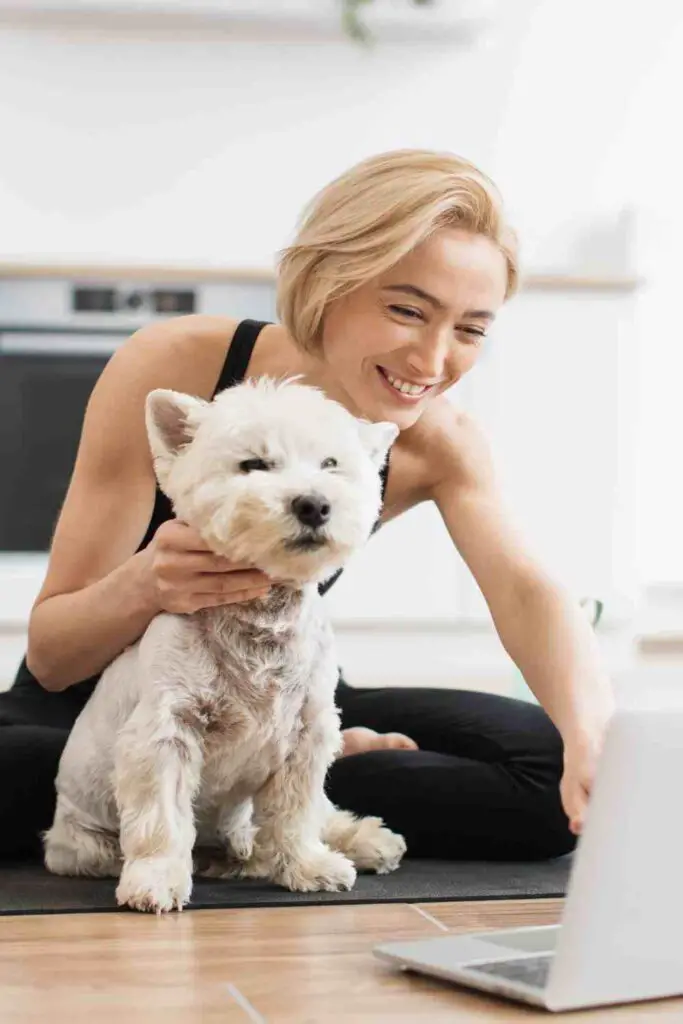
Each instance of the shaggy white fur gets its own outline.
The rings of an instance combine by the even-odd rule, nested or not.
[[[160,488],[170,497],[177,518],[195,528],[215,553],[256,566],[277,581],[266,598],[181,615],[162,613],[153,620],[142,637],[107,667],[75,724],[59,764],[55,821],[44,837],[46,866],[55,873],[120,876],[116,900],[133,908],[160,912],[182,907],[190,899],[193,867],[215,877],[260,877],[299,891],[351,888],[358,868],[386,873],[399,865],[406,843],[375,818],[359,819],[332,806],[323,792],[324,776],[341,745],[339,715],[334,705],[337,665],[332,634],[317,592],[317,583],[344,564],[368,539],[381,505],[379,470],[398,429],[392,424],[362,422],[317,390],[291,381],[260,379],[223,391],[210,403],[172,391],[152,391],[146,405],[147,429]]]

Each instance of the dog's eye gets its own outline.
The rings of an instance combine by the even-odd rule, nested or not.
[[[336,468],[338,465],[338,461],[332,457],[327,457],[321,464],[321,469]]]
[[[271,468],[270,464],[263,459],[259,458],[252,458],[244,460],[239,463],[239,468],[241,472],[248,473],[257,470],[267,471]]]

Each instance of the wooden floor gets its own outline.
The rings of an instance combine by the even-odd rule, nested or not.
[[[556,923],[561,915],[561,899],[413,904],[387,904],[192,911],[160,918],[129,912],[90,914],[0,917],[0,1022],[4,1023],[49,1021],[58,1024],[200,1024],[281,1024],[425,1022],[510,1022],[547,1016],[545,1012],[393,969],[372,957],[371,947],[380,940],[435,936],[453,930]],[[683,1021],[683,998],[565,1014],[572,1021],[617,1022]]]

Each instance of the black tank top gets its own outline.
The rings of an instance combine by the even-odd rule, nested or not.
[[[245,319],[238,324],[227,352],[225,361],[212,396],[227,388],[240,383],[244,380],[257,338],[268,322]],[[141,551],[148,545],[162,523],[174,517],[170,501],[157,485],[152,515],[145,534],[137,550]],[[79,710],[85,704],[100,676],[99,673],[50,696],[59,698]],[[13,688],[38,687],[45,692],[28,668],[25,657],[19,668]],[[382,502],[385,496],[389,469],[388,456],[380,472]],[[325,594],[344,571],[340,569],[328,579],[319,585],[319,594]],[[379,519],[373,527],[373,534],[379,526]]]

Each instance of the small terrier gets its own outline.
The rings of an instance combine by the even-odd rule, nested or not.
[[[324,615],[316,584],[343,565],[368,539],[382,504],[379,470],[398,431],[394,424],[362,422],[314,387],[263,378],[225,390],[209,402],[168,390],[154,390],[146,400],[146,423],[158,484],[171,501],[177,518],[196,529],[215,554],[259,568],[275,581],[266,597],[180,615],[163,613],[106,669],[71,731],[58,768],[56,818],[44,837],[46,867],[57,874],[119,877],[117,903],[155,912],[182,909],[191,896],[193,868],[212,877],[264,878],[295,891],[350,889],[358,868],[383,873],[396,869],[407,846],[377,818],[360,819],[331,805],[323,790],[327,769],[341,749],[341,729],[334,698],[338,671],[331,628]]]

